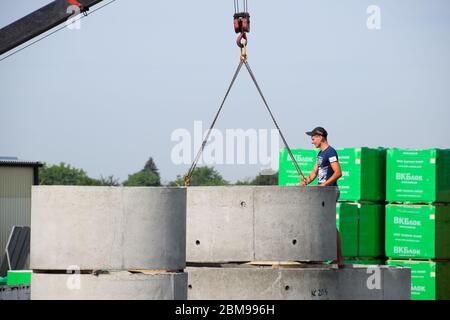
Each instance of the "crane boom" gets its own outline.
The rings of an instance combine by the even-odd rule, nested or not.
[[[73,1],[63,0],[56,0],[52,2],[1,29],[0,30],[0,55],[5,53],[34,38],[58,25],[59,25],[65,22],[71,17],[72,13],[68,12],[68,8],[73,5]],[[89,8],[104,0],[79,0],[75,2],[78,2],[84,10],[89,10]]]

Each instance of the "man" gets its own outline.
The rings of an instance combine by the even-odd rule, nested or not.
[[[339,198],[340,193],[337,187],[337,181],[342,175],[341,169],[338,158],[338,155],[335,149],[329,145],[327,138],[328,134],[326,130],[322,127],[317,127],[310,132],[306,132],[307,135],[311,136],[311,141],[315,148],[319,148],[320,150],[317,157],[317,161],[311,173],[302,180],[301,185],[304,186],[309,184],[314,181],[318,175],[318,187],[327,186],[334,186],[337,190],[337,195],[336,202]],[[341,244],[339,232],[337,232],[337,264],[340,266],[344,264],[344,260],[342,254]]]

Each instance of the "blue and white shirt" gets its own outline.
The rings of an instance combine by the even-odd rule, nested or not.
[[[331,166],[331,163],[339,161],[338,160],[338,155],[336,151],[333,147],[329,146],[324,150],[319,152],[317,157],[318,171],[318,181],[319,183],[323,183],[331,177],[334,173],[334,172]],[[333,182],[332,186],[337,186],[337,182]]]

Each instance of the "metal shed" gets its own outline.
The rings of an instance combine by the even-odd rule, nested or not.
[[[39,184],[39,168],[43,165],[38,162],[20,160],[14,157],[0,157],[0,257],[2,257],[12,228],[14,226],[30,226],[31,220],[31,186]]]

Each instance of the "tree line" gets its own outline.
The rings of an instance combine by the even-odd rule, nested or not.
[[[135,173],[129,175],[125,181],[121,182],[112,175],[105,177],[102,176],[98,179],[89,177],[83,169],[73,167],[69,164],[62,163],[55,165],[44,164],[40,169],[39,178],[40,185],[67,185],[90,186],[121,186],[136,187],[163,186],[161,180],[159,170],[151,156],[141,170]],[[278,173],[271,175],[259,175],[254,178],[232,183],[224,179],[220,173],[213,167],[207,166],[202,166],[195,169],[191,178],[191,186],[215,186],[238,185],[278,185]],[[178,175],[174,181],[170,181],[166,186],[184,186],[183,176]]]

